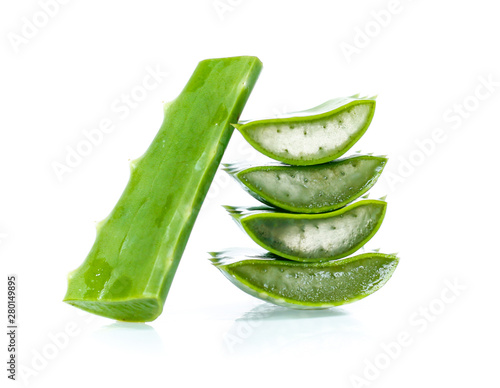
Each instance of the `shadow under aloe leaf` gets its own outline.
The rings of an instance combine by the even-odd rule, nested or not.
[[[250,320],[261,319],[272,320],[295,319],[308,319],[341,316],[345,316],[347,313],[340,309],[329,309],[307,310],[292,309],[265,303],[267,304],[261,304],[243,314],[238,320]]]
[[[232,354],[239,354],[268,353],[273,354],[288,351],[295,343],[307,343],[310,348],[336,349],[363,340],[366,336],[363,326],[347,312],[340,308],[317,310],[295,310],[264,303],[256,306],[242,314],[223,335],[223,341],[228,352]]]
[[[93,333],[93,337],[99,342],[113,348],[126,349],[132,352],[161,352],[163,347],[161,338],[153,327],[144,323],[120,322],[118,321],[102,327]]]

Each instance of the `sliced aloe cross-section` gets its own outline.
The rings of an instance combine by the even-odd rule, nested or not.
[[[366,253],[340,260],[317,263],[300,263],[281,259],[272,254],[234,256],[229,252],[212,253],[212,262],[231,282],[248,294],[274,304],[299,309],[321,309],[351,303],[367,296],[380,289],[392,275],[396,268],[399,260],[396,256],[378,253]]]
[[[383,221],[386,209],[386,202],[379,200],[361,200],[336,211],[318,214],[301,214],[276,212],[269,208],[263,208],[225,207],[234,219],[255,242],[267,250],[278,255],[291,260],[306,262],[318,262],[338,259],[355,252],[374,236]]]
[[[239,164],[226,164],[224,169],[239,182],[247,192],[262,202],[288,211],[300,213],[320,213],[334,210],[342,207],[361,196],[375,184],[387,162],[385,157],[363,155],[336,160],[323,164],[311,166],[299,166],[273,165],[249,167],[244,167]]]
[[[283,117],[242,122],[234,125],[252,146],[262,153],[278,161],[294,165],[310,165],[324,163],[335,159],[341,156],[355,144],[365,132],[371,123],[375,109],[375,98],[354,96],[334,99],[308,110],[291,113]]]

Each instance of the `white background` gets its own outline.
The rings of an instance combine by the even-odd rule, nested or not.
[[[492,0],[460,1],[401,0],[395,8],[390,1],[214,1],[70,1],[47,14],[36,0],[1,3],[0,24],[2,29],[0,85],[0,212],[1,296],[6,299],[6,273],[19,275],[19,382],[35,387],[141,386],[196,387],[202,386],[439,387],[492,386],[498,379],[498,300],[496,295],[499,265],[497,244],[500,212],[497,205],[500,83],[500,63],[498,9]],[[297,312],[265,304],[236,289],[207,261],[207,252],[235,246],[255,246],[222,209],[221,204],[250,205],[256,202],[219,171],[195,226],[161,316],[147,325],[118,323],[84,313],[61,302],[65,293],[67,273],[82,263],[95,237],[94,223],[106,217],[128,181],[128,161],[143,154],[162,122],[162,102],[176,97],[200,59],[237,55],[256,55],[265,66],[241,118],[248,119],[311,107],[328,99],[360,92],[379,95],[376,115],[368,132],[353,149],[389,155],[390,161],[374,192],[388,195],[388,213],[381,229],[368,245],[388,253],[399,252],[401,263],[389,283],[379,292],[357,303],[328,311]],[[64,163],[69,148],[75,149],[103,119],[111,119],[116,127],[59,181],[52,163]],[[115,110],[122,95],[138,89],[149,68],[167,72],[126,117]],[[223,161],[265,160],[235,133]],[[39,26],[29,37],[19,38],[33,17]],[[6,337],[2,342],[0,361],[7,358]],[[427,156],[419,150],[418,142],[427,144]],[[347,56],[342,49],[349,46],[356,51]],[[449,291],[449,283],[458,283],[461,288]],[[481,84],[490,79],[490,92]],[[7,372],[0,372],[3,388]],[[431,138],[440,132],[439,144]],[[405,345],[393,345],[403,337]]]

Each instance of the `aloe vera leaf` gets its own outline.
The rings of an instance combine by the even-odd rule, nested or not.
[[[245,292],[259,299],[281,306],[299,309],[321,309],[350,303],[362,299],[378,290],[387,282],[394,272],[400,260],[396,256],[372,252],[350,257],[340,260],[317,263],[301,263],[285,260],[271,254],[231,257],[231,253],[225,252],[218,253],[214,252],[212,262],[232,283]]]
[[[239,182],[246,191],[261,202],[287,211],[301,213],[320,213],[339,209],[358,198],[365,193],[375,184],[387,162],[385,157],[363,155],[336,160],[325,164],[310,166],[265,165],[247,168],[237,164],[226,164],[223,169]]]
[[[346,152],[358,141],[368,128],[372,120],[376,107],[375,97],[360,97],[356,96],[334,99],[308,110],[292,113],[283,117],[242,122],[235,125],[249,143],[260,152],[273,159],[292,165],[310,165],[319,164],[331,161],[341,156]]]
[[[239,226],[258,244],[265,249],[282,257],[292,260],[306,262],[318,262],[334,260],[347,256],[355,252],[373,237],[380,227],[386,212],[386,202],[378,200],[361,200],[339,210],[331,212],[318,214],[303,214],[276,212],[269,208],[225,207]]]
[[[99,225],[95,242],[85,262],[69,276],[68,290],[64,301],[89,312],[124,321],[150,321],[159,316],[193,225],[233,130],[230,123],[237,120],[259,75],[262,65],[257,57],[235,57],[201,61],[186,86],[179,96],[165,107],[164,121],[157,135],[144,155],[131,164],[131,177],[121,197],[109,216]]]

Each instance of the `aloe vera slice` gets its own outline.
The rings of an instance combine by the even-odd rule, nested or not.
[[[333,161],[325,164],[310,166],[298,166],[276,165],[258,166],[247,168],[237,164],[225,164],[225,170],[239,182],[247,192],[263,203],[274,206],[288,211],[302,213],[320,213],[338,209],[358,198],[366,192],[375,184],[387,162],[387,158],[366,155],[362,155]]]
[[[320,262],[338,259],[355,252],[374,236],[383,221],[386,209],[386,202],[378,200],[362,200],[336,211],[318,214],[300,214],[275,212],[270,208],[251,208],[226,206],[226,208],[238,225],[258,244],[265,249],[275,254],[291,260],[306,262]]]
[[[284,163],[295,165],[313,165],[331,161],[341,156],[351,148],[361,137],[370,125],[375,109],[375,97],[359,97],[355,95],[349,97],[330,100],[318,106],[305,111],[295,112],[279,118],[257,120],[241,122],[235,125],[249,143],[259,151],[269,157]]]
[[[95,242],[85,262],[76,270],[70,274],[68,288],[64,301],[89,312],[124,321],[150,321],[159,316],[191,230],[233,130],[230,123],[237,120],[258,77],[262,64],[256,57],[234,57],[201,61],[183,91],[172,103],[166,105],[164,121],[157,135],[144,155],[131,164],[131,178],[121,197],[109,216],[99,225]]]
[[[378,290],[387,282],[394,272],[398,264],[399,260],[396,256],[378,253],[366,253],[340,260],[317,263],[300,263],[281,259],[271,254],[232,257],[230,252],[212,253],[212,262],[232,283],[245,292],[259,299],[281,306],[299,309],[321,309],[350,303],[362,299]]]

